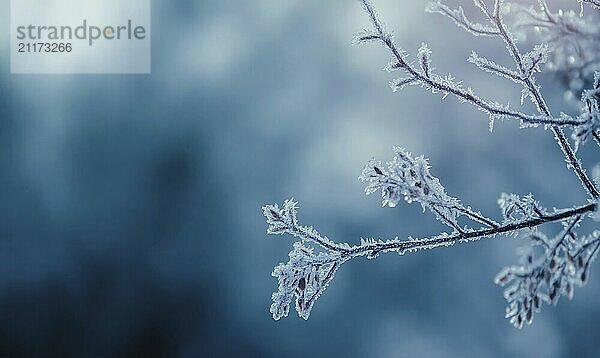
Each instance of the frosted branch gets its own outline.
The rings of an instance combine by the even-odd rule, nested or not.
[[[513,223],[506,224],[493,228],[487,228],[449,235],[444,233],[434,237],[425,239],[411,239],[403,241],[397,240],[390,240],[383,242],[366,242],[365,244],[351,247],[349,254],[353,256],[359,256],[369,254],[372,256],[379,253],[392,251],[401,254],[445,246],[450,246],[457,242],[465,242],[478,240],[482,238],[491,237],[501,234],[511,234],[524,229],[530,229],[547,223],[565,220],[569,218],[587,213],[592,213],[597,207],[597,203],[592,203],[584,206],[576,207],[572,209],[558,210],[543,217],[535,218]]]
[[[482,70],[511,80],[518,83],[522,83],[523,79],[520,74],[516,72],[498,64],[484,57],[479,56],[474,50],[468,59],[468,62],[472,63]]]
[[[477,36],[500,36],[499,32],[493,27],[470,21],[466,16],[462,7],[460,6],[456,9],[452,9],[440,1],[432,1],[426,6],[426,11],[432,13],[439,13],[448,17],[454,21],[456,25]]]
[[[403,70],[407,76],[389,83],[393,90],[401,89],[408,85],[418,84],[434,93],[440,93],[445,97],[451,94],[457,97],[460,101],[469,103],[475,106],[480,110],[489,115],[491,124],[496,120],[511,118],[519,120],[525,126],[549,125],[564,126],[577,126],[584,123],[576,119],[565,117],[556,118],[549,115],[531,115],[519,112],[499,103],[483,99],[475,94],[471,87],[463,88],[462,81],[458,81],[451,75],[441,76],[429,71],[431,51],[423,44],[417,54],[426,54],[427,71],[423,69],[423,58],[420,59],[421,67],[417,68],[408,61],[406,54],[397,47],[393,41],[393,36],[385,30],[370,2],[366,0],[360,0],[370,18],[375,31],[366,35],[357,36],[358,42],[370,42],[376,40],[382,42],[394,56],[393,62],[388,67],[389,71]]]
[[[281,208],[277,204],[264,206],[263,211],[268,225],[267,233],[274,235],[288,234],[301,240],[294,244],[287,263],[281,263],[274,268],[273,276],[278,278],[278,290],[272,295],[273,303],[271,307],[273,318],[277,320],[288,315],[290,306],[295,300],[295,307],[300,317],[308,319],[314,303],[326,289],[341,265],[351,259],[363,256],[373,259],[382,253],[395,252],[402,255],[408,252],[416,252],[421,250],[452,246],[457,242],[466,242],[499,235],[514,233],[524,229],[530,229],[548,223],[567,219],[595,212],[598,204],[594,203],[570,209],[558,210],[542,216],[509,223],[489,228],[459,232],[452,234],[443,233],[431,238],[400,240],[396,238],[388,240],[362,239],[360,245],[351,246],[346,243],[341,244],[335,243],[320,234],[313,228],[300,225],[297,219],[297,203],[290,199],[285,201]],[[324,250],[317,253],[312,247],[308,246],[310,242],[315,243]]]

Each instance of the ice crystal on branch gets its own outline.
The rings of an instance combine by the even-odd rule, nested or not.
[[[523,65],[525,69],[525,77],[530,78],[534,73],[538,73],[542,72],[540,65],[545,64],[548,60],[549,54],[552,52],[546,43],[542,43],[534,46],[533,50],[524,54],[523,57]]]
[[[289,254],[289,261],[284,264],[282,263],[275,267],[272,275],[278,278],[278,291],[272,294],[272,298],[273,302],[270,310],[275,320],[288,316],[290,305],[293,303],[300,317],[307,319],[315,302],[323,292],[333,277],[339,264],[335,256],[322,253],[315,254],[313,249],[304,245],[300,241],[293,244],[293,249]]]
[[[297,203],[292,199],[290,199],[285,201],[281,208],[276,204],[263,207],[263,212],[267,222],[268,226],[267,232],[270,234],[275,234],[282,235],[292,229],[297,223],[296,217],[297,211]]]

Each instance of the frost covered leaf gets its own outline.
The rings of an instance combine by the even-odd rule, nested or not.
[[[308,319],[313,306],[316,301],[326,288],[333,277],[340,263],[340,257],[322,252],[315,254],[312,248],[307,247],[300,242],[296,242],[293,246],[293,250],[289,254],[289,262],[277,265],[274,269],[272,275],[278,279],[278,290],[271,295],[273,301],[270,310],[274,319],[278,320],[283,317],[287,317],[290,309],[290,305],[294,304],[299,316],[305,319]]]
[[[266,219],[268,225],[267,232],[268,234],[281,235],[287,232],[297,224],[296,216],[297,212],[297,203],[292,199],[285,200],[281,208],[277,204],[271,205],[267,205],[263,207],[263,213]]]
[[[540,311],[542,302],[556,304],[560,296],[573,297],[575,286],[582,286],[588,281],[590,266],[597,255],[600,244],[600,231],[596,231],[591,235],[579,239],[574,231],[581,219],[575,218],[564,223],[564,230],[552,240],[547,239],[543,234],[536,232],[530,234],[531,246],[520,249],[521,259],[521,265],[506,267],[494,278],[497,284],[505,287],[504,296],[508,303],[506,310],[506,316],[515,327],[522,328],[524,324],[532,324],[534,313]]]
[[[583,123],[582,125],[575,127],[572,136],[577,148],[586,142],[589,138],[593,136],[595,132],[600,132],[600,72],[595,72],[594,76],[593,89],[583,91],[582,96],[582,112],[579,118]]]
[[[540,65],[545,63],[548,61],[548,57],[551,51],[548,45],[544,43],[535,45],[533,50],[524,54],[523,57],[523,65],[525,69],[525,77],[531,77],[534,73],[538,72],[542,72]]]
[[[293,248],[289,255],[289,262],[277,265],[274,269],[272,275],[278,278],[278,290],[272,294],[273,303],[270,310],[275,320],[288,315],[290,306],[293,302],[298,313],[302,318],[307,319],[315,302],[328,285],[339,266],[351,257],[347,254],[351,247],[347,244],[338,244],[333,242],[313,228],[300,225],[297,219],[297,203],[292,198],[285,201],[281,207],[277,204],[264,206],[263,211],[268,227],[266,233],[276,235],[288,234],[301,240],[294,243]],[[318,252],[307,244],[316,243],[322,250]]]
[[[597,199],[595,202],[596,206],[595,210],[589,214],[589,217],[593,220],[597,222],[600,222],[600,199]],[[600,180],[596,180],[597,182],[600,181]]]
[[[432,52],[426,43],[422,43],[419,49],[418,50],[417,54],[421,68],[425,77],[430,77],[431,75],[431,56]]]
[[[504,220],[503,223],[507,224],[512,223],[516,223],[535,218],[541,218],[544,214],[544,209],[540,207],[538,202],[534,200],[533,195],[529,194],[521,198],[519,195],[502,193],[498,200],[498,204],[502,212]]]
[[[383,206],[395,207],[401,199],[409,203],[416,201],[422,204],[424,208],[432,206],[444,206],[453,207],[459,204],[457,200],[448,196],[438,180],[430,174],[428,161],[422,156],[414,158],[402,148],[394,147],[395,157],[384,166],[380,162],[372,160],[366,165],[359,179],[367,184],[365,191],[368,194],[381,190],[383,199]]]
[[[463,206],[458,199],[448,196],[439,180],[430,173],[430,167],[428,161],[423,156],[415,157],[400,147],[394,147],[395,157],[385,165],[373,159],[365,166],[359,180],[366,183],[365,193],[368,195],[381,190],[383,206],[395,207],[402,199],[409,203],[418,202],[422,205],[423,210],[428,209],[442,222],[448,225],[457,231],[462,232],[457,220],[460,215],[466,215],[477,221],[493,226],[493,222]]]
[[[586,123],[582,125],[575,128],[573,132],[572,137],[575,142],[575,147],[577,149],[593,136],[594,132],[600,131],[600,113],[596,112],[594,113],[590,113]]]

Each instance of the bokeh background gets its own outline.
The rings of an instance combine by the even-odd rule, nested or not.
[[[360,237],[428,236],[445,229],[416,205],[403,205],[395,209],[381,209],[377,196],[366,198],[357,177],[369,157],[390,158],[393,144],[427,156],[449,193],[498,219],[496,200],[501,192],[533,193],[544,205],[560,207],[586,202],[585,193],[566,166],[550,132],[539,129],[520,130],[512,121],[497,123],[492,134],[482,113],[451,98],[443,100],[415,87],[393,94],[387,84],[395,75],[381,71],[390,58],[380,46],[350,46],[353,33],[369,25],[356,1],[234,1],[154,0],[152,75],[9,75],[8,25],[0,34],[0,356],[5,357],[415,357],[573,357],[596,356],[600,334],[600,281],[593,270],[591,282],[570,301],[562,300],[556,308],[545,306],[531,327],[517,331],[503,318],[505,303],[492,277],[505,265],[518,262],[514,250],[525,243],[518,239],[499,238],[404,256],[387,254],[374,261],[360,259],[344,265],[306,322],[294,314],[276,323],[268,311],[276,280],[270,276],[273,265],[286,260],[293,241],[287,237],[267,237],[260,207],[293,196],[301,203],[300,219],[338,241],[357,242]],[[425,1],[377,0],[376,4],[401,46],[412,52],[425,40],[432,46],[437,72],[455,74],[484,95],[518,106],[519,89],[510,83],[477,71],[464,61],[473,49],[508,64],[503,45],[496,40],[472,38],[441,17],[424,13]],[[550,77],[544,79],[544,92],[555,112],[577,113],[576,105],[564,101],[564,88]],[[598,148],[589,144],[579,152],[588,168],[599,162]],[[8,0],[1,0],[0,23],[9,24]]]

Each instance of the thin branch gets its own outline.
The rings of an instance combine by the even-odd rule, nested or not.
[[[455,209],[457,210],[470,218],[475,221],[486,225],[492,228],[496,228],[499,226],[497,223],[490,219],[486,218],[486,217],[467,208],[461,208],[463,207]]]
[[[493,61],[489,60],[484,57],[480,57],[474,50],[468,60],[471,64],[472,63],[482,70],[496,75],[510,79],[515,82],[519,83],[523,83],[523,79],[522,76],[514,71],[504,67],[498,64]]]
[[[341,254],[344,256],[348,255],[352,257],[360,256],[374,252],[380,253],[385,252],[401,252],[399,253],[418,251],[423,249],[434,248],[451,245],[461,240],[472,241],[487,237],[514,232],[527,228],[533,228],[547,223],[559,221],[594,211],[598,204],[592,203],[587,205],[565,210],[540,218],[535,218],[520,222],[503,225],[496,228],[484,229],[451,235],[442,235],[427,239],[409,240],[402,241],[394,240],[383,242],[372,243],[364,245],[354,246]]]
[[[305,227],[298,225],[293,225],[287,232],[291,235],[298,238],[305,240],[310,240],[318,244],[323,248],[331,251],[338,252],[344,254],[349,250],[342,245],[337,244],[331,241],[326,237],[321,236],[318,232],[311,227]]]
[[[394,252],[403,253],[435,248],[442,246],[450,246],[459,241],[464,242],[477,240],[502,234],[511,234],[527,228],[531,229],[544,224],[574,218],[578,218],[585,214],[594,212],[600,204],[595,202],[589,204],[568,209],[556,210],[552,213],[547,213],[541,216],[529,217],[520,221],[511,221],[494,227],[468,231],[463,230],[452,234],[443,233],[432,238],[403,240],[395,239],[386,241],[370,239],[364,240],[360,245],[350,246],[346,243],[335,243],[317,232],[314,228],[300,225],[296,217],[296,202],[287,199],[281,209],[276,205],[268,205],[263,208],[263,212],[267,219],[269,226],[267,230],[268,234],[281,235],[287,233],[301,240],[301,242],[312,241],[334,256],[336,261],[343,263],[352,258],[360,256],[367,255],[371,258],[376,257],[379,253]]]

